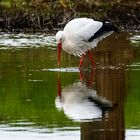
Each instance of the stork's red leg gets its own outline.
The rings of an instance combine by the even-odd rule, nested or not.
[[[80,71],[80,80],[83,81],[83,74],[81,70]]]
[[[95,69],[92,69],[90,79],[86,82],[89,82],[87,84],[89,88],[92,88],[94,79]]]
[[[91,63],[93,67],[94,68],[95,68],[95,64],[93,56],[90,50],[88,50],[89,57],[91,61]]]
[[[83,62],[84,54],[82,54],[82,56],[80,60],[79,66],[79,70],[81,67]]]

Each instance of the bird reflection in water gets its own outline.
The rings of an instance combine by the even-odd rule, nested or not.
[[[83,81],[79,81],[74,83],[73,84],[66,87],[61,90],[61,85],[59,77],[58,80],[58,96],[57,96],[55,101],[56,107],[59,111],[60,110],[62,109],[67,116],[71,119],[75,121],[79,121],[83,122],[86,121],[91,121],[94,119],[100,119],[106,115],[107,115],[107,110],[109,110],[113,108],[113,106],[112,102],[106,99],[105,97],[101,96],[98,95],[96,90],[93,88],[94,74],[95,70],[92,69],[88,74],[85,72],[80,71],[80,79]]]
[[[119,68],[121,69],[110,70],[112,69],[96,69],[95,72],[91,71],[83,71],[81,75],[82,75],[82,81],[80,81],[76,82],[69,86],[65,87],[61,90],[60,80],[58,77],[58,96],[57,96],[55,101],[56,107],[58,110],[62,109],[66,115],[66,116],[75,121],[76,121],[80,122],[81,130],[81,140],[124,140],[125,136],[124,125],[124,97],[125,93],[124,88],[124,73],[123,69]]]

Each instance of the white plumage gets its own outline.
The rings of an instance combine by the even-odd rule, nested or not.
[[[83,53],[84,55],[86,51],[91,49],[92,48],[96,47],[98,42],[105,37],[109,35],[113,32],[111,31],[116,31],[117,29],[109,23],[96,21],[92,19],[86,18],[77,18],[72,20],[65,26],[63,31],[58,31],[56,35],[56,39],[58,43],[67,53],[72,54],[76,56],[77,56],[81,57]]]
[[[98,101],[96,102],[100,102],[101,106],[105,106],[112,107],[112,102],[109,101],[102,97],[97,95],[95,90],[87,88],[85,84],[82,84],[82,82],[75,82],[74,84],[67,87],[66,87],[62,90],[61,97],[57,96],[56,101],[55,99],[55,104],[58,109],[63,109],[64,113],[70,118],[77,121],[89,120],[94,119],[101,118],[102,116],[102,109],[98,106],[96,104],[92,99]]]

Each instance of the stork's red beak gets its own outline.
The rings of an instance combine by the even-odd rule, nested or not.
[[[57,48],[58,46],[58,67],[60,65],[60,61],[61,51],[61,46],[62,46],[61,42],[59,42]]]

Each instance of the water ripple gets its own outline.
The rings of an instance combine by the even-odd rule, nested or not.
[[[22,34],[24,33],[17,34],[9,33],[11,34],[7,33],[0,33],[0,49],[10,49],[14,47],[14,48],[19,47],[17,48],[27,47],[25,48],[30,47],[35,47],[50,46],[56,46],[56,44],[55,37],[53,36],[48,36],[45,34]]]
[[[138,46],[136,47],[140,46],[140,35],[135,35],[131,37],[130,40],[134,45],[135,43],[135,46]]]
[[[42,69],[42,71],[47,71],[60,72],[79,72],[79,69],[76,67],[72,67],[68,68],[56,68],[50,69],[52,68],[46,69]]]

